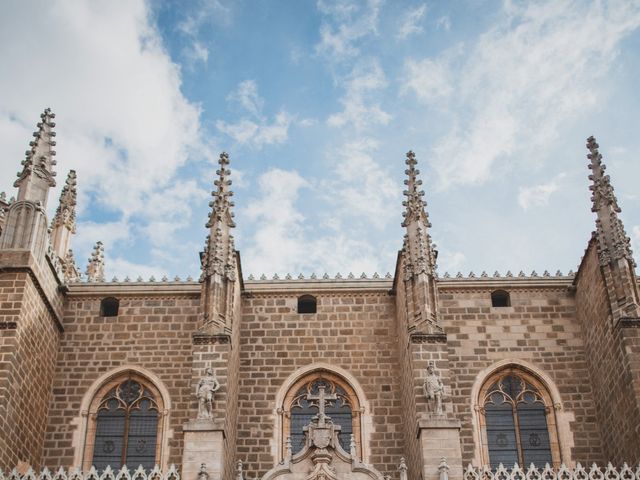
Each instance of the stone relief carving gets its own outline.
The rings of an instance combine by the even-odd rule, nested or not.
[[[429,405],[430,412],[439,415],[443,415],[443,399],[445,394],[444,389],[444,385],[440,376],[435,370],[435,364],[431,360],[427,367],[427,375],[423,385],[424,393]]]
[[[204,376],[200,380],[196,388],[196,395],[198,399],[198,412],[197,419],[209,420],[213,419],[213,400],[214,394],[220,387],[220,385],[213,373],[213,369],[210,367],[206,367]]]

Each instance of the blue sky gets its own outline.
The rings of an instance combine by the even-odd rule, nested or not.
[[[51,193],[49,210],[52,214],[67,170],[77,169],[79,190],[78,232],[72,243],[82,270],[95,240],[105,242],[107,277],[197,276],[217,156],[222,149],[230,153],[236,205],[236,241],[246,274],[393,272],[396,254],[402,243],[401,212],[405,152],[415,150],[424,182],[440,271],[512,272],[576,269],[594,225],[589,198],[585,138],[596,135],[623,210],[622,216],[636,251],[640,250],[640,198],[635,190],[640,173],[640,98],[637,92],[640,63],[640,1],[462,1],[458,2],[384,1],[156,1],[62,2],[14,1],[6,4],[0,24],[0,189],[13,196],[13,179],[43,107],[50,106],[57,114],[58,187]]]

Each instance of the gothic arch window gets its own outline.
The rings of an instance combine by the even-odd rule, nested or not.
[[[135,371],[127,371],[109,380],[99,389],[93,399],[88,412],[88,423],[83,460],[83,468],[88,469],[93,465],[100,471],[109,466],[113,469],[118,469],[125,465],[136,469],[139,465],[148,470],[159,464],[162,449],[164,404],[161,394],[153,383]]]
[[[325,414],[330,417],[334,424],[340,425],[341,429],[339,440],[341,447],[349,453],[352,434],[355,441],[358,457],[362,459],[362,409],[359,399],[351,385],[340,376],[330,371],[322,370],[312,372],[304,376],[292,385],[285,396],[282,408],[283,420],[282,452],[286,451],[287,438],[291,440],[291,445],[293,456],[303,449],[305,440],[304,429],[318,413],[320,391],[323,386],[324,395],[329,399],[325,401]]]
[[[501,463],[509,469],[516,463],[525,467],[532,463],[538,467],[543,467],[547,463],[558,466],[560,462],[560,454],[556,424],[555,408],[548,391],[542,382],[532,374],[516,366],[511,366],[500,370],[487,378],[480,390],[479,401],[483,462],[495,469]]]

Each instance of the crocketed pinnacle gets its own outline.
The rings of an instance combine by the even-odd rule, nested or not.
[[[403,251],[405,255],[405,278],[424,273],[435,275],[437,253],[428,232],[431,225],[425,208],[427,204],[423,199],[424,191],[419,189],[423,182],[418,177],[420,171],[416,168],[417,162],[414,152],[410,151],[406,154],[406,163],[408,167],[405,171],[407,178],[403,181],[407,187],[403,193],[407,199],[403,201],[404,210],[402,226],[406,228],[406,234],[404,238]]]
[[[34,140],[30,142],[30,149],[26,151],[26,158],[21,163],[23,167],[21,172],[17,174],[18,178],[13,185],[19,188],[18,200],[32,200],[39,201],[46,204],[46,196],[42,196],[42,186],[35,185],[44,181],[44,187],[53,187],[56,185],[54,178],[56,174],[53,169],[57,162],[52,158],[57,154],[53,148],[56,144],[54,139],[56,135],[54,130],[55,124],[53,120],[56,116],[48,107],[41,115],[41,120],[37,125],[38,130],[33,133]],[[33,184],[34,188],[30,188]]]
[[[404,171],[408,178],[403,181],[407,188],[403,193],[407,198],[403,203],[405,210],[403,214],[404,219],[402,223],[402,227],[407,227],[412,221],[421,220],[426,227],[431,227],[425,208],[427,204],[422,198],[425,193],[418,188],[422,185],[422,181],[418,177],[420,171],[416,168],[417,162],[414,152],[410,151],[406,155],[406,163],[409,167]]]
[[[230,279],[234,277],[235,273],[233,261],[234,240],[230,229],[235,227],[233,208],[234,203],[231,199],[233,193],[230,189],[232,182],[229,177],[231,172],[228,168],[229,162],[229,155],[224,151],[219,158],[219,168],[216,172],[218,178],[213,182],[217,189],[211,192],[214,199],[208,204],[212,207],[206,227],[210,230],[206,240],[204,252],[201,257],[203,277],[214,274],[223,275]]]
[[[216,172],[219,178],[214,181],[217,190],[211,192],[214,199],[209,205],[213,209],[209,216],[209,220],[206,225],[207,228],[211,228],[217,223],[221,223],[231,228],[236,227],[233,219],[234,215],[232,211],[234,204],[230,199],[234,194],[230,189],[232,182],[229,176],[231,172],[227,167],[229,164],[229,155],[225,152],[221,152],[218,162],[220,167]]]
[[[60,196],[59,203],[54,217],[52,221],[52,227],[65,226],[74,234],[76,230],[76,214],[75,210],[77,194],[76,187],[77,183],[76,179],[77,179],[75,170],[70,170]]]
[[[89,257],[88,263],[87,270],[86,268],[87,281],[92,282],[100,282],[104,281],[104,269],[105,265],[104,260],[104,249],[102,241],[98,241],[95,246],[90,258]]]
[[[587,157],[590,161],[588,166],[592,173],[588,176],[592,183],[589,188],[591,191],[592,211],[597,214],[596,225],[596,234],[598,242],[598,252],[601,264],[605,265],[615,260],[623,258],[627,259],[635,265],[628,236],[627,236],[622,222],[618,215],[621,211],[608,175],[604,174],[606,167],[603,163],[598,144],[593,136],[587,138],[587,147],[589,151]]]

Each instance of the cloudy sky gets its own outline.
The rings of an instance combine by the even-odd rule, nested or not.
[[[640,253],[640,94],[640,1],[632,0],[591,2],[571,1],[445,1],[321,0],[65,1],[7,1],[0,20],[0,190],[14,196],[13,180],[42,109],[49,105],[57,115],[58,186],[51,194],[49,210],[53,211],[68,169],[77,169],[79,189],[78,232],[72,244],[83,270],[94,241],[105,242],[108,276],[197,276],[217,156],[222,149],[230,153],[236,205],[236,238],[245,274],[392,272],[403,233],[400,226],[405,152],[413,148],[418,158],[439,255],[439,272],[575,270],[595,224],[589,200],[585,138],[596,135],[623,210],[622,218]]]

